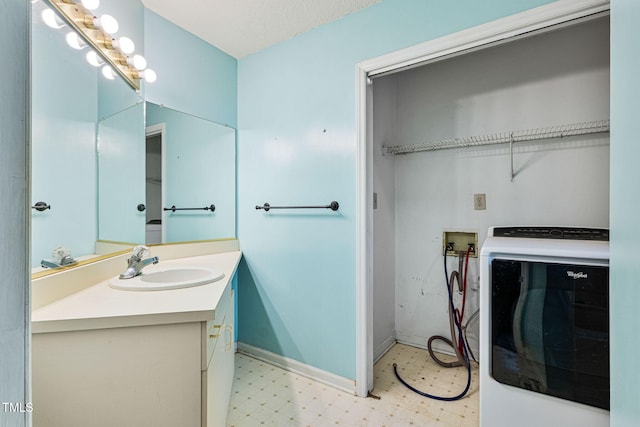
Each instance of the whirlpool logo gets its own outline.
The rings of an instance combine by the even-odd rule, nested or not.
[[[572,278],[575,279],[589,278],[588,277],[588,275],[586,273],[582,272],[567,271],[567,275]]]

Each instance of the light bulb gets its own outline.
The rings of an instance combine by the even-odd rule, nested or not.
[[[119,27],[118,23],[116,19],[110,15],[105,14],[98,18],[93,19],[92,23],[95,28],[101,29],[105,32],[111,35],[117,32]]]
[[[153,70],[149,69],[145,69],[144,71],[139,71],[139,76],[145,80],[146,82],[151,83],[155,82],[157,78],[157,74]]]
[[[127,55],[133,53],[135,49],[135,45],[134,43],[130,38],[126,37],[120,37],[119,39],[113,40],[112,45],[117,48],[121,50],[122,52],[123,53]]]
[[[135,55],[132,57],[128,57],[127,60],[127,64],[128,64],[132,66],[138,70],[141,71],[145,69],[147,65],[147,61],[146,60],[143,56],[139,55]]]
[[[87,61],[92,65],[96,67],[103,65],[105,61],[101,58],[100,57],[95,51],[91,50],[91,51],[87,52],[86,57]]]
[[[106,65],[104,66],[103,66],[101,70],[104,77],[110,80],[114,80],[114,79],[116,75],[114,71],[111,66]]]
[[[72,31],[72,32],[67,33],[66,38],[66,40],[69,46],[73,48],[78,50],[82,49],[86,46],[86,42],[76,33]]]
[[[94,10],[98,8],[100,4],[100,1],[98,0],[81,0],[81,4],[87,9],[90,10]]]
[[[42,11],[41,16],[44,23],[48,26],[52,28],[57,29],[61,28],[65,25],[64,21],[60,18],[58,16],[52,9],[47,8]]]

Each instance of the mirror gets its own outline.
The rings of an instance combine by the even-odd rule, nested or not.
[[[162,230],[164,237],[161,243],[235,237],[235,188],[236,162],[235,129],[188,114],[146,102],[146,128],[148,137],[160,139],[162,157],[161,166],[161,196],[164,200],[155,206],[155,212],[162,213],[162,218],[150,216],[146,226],[152,225],[156,219],[161,219]],[[147,188],[151,190],[156,187],[158,174],[151,173],[147,178]],[[154,199],[152,190],[147,198],[151,213],[154,213]],[[177,210],[167,210],[175,206]]]
[[[144,243],[144,217],[136,212],[136,205],[144,202],[145,161],[144,142],[145,137],[144,122],[144,104],[142,102],[99,121],[97,127],[98,183],[98,240],[137,243]]]
[[[38,268],[42,260],[52,259],[52,250],[60,246],[67,248],[74,259],[81,260],[94,254],[97,237],[97,198],[96,124],[100,109],[98,96],[100,89],[99,71],[88,64],[85,58],[86,51],[74,50],[67,45],[65,38],[70,29],[66,26],[56,29],[46,26],[41,17],[47,6],[44,2],[36,2],[32,4],[31,83],[32,88],[31,147],[31,185],[32,207],[41,202],[48,207],[42,210],[32,209],[31,233],[32,242],[31,249],[32,267]],[[113,95],[114,105],[122,105],[137,95],[128,89],[124,80],[109,81]],[[123,93],[128,94],[124,100],[118,97]]]
[[[99,217],[98,223],[99,239],[152,244],[235,237],[235,129],[188,114],[147,102],[141,104],[118,113],[98,123]],[[135,127],[140,115],[145,116],[145,128]]]
[[[79,51],[70,48],[64,40],[69,28],[51,29],[42,22],[41,13],[46,7],[45,2],[34,2],[32,6],[32,172],[31,185],[32,205],[42,201],[47,208],[40,210],[32,209],[32,269],[37,270],[42,259],[51,259],[53,249],[59,246],[67,247],[76,260],[85,260],[111,251],[123,248],[96,243],[101,239],[136,244],[146,242],[146,212],[136,210],[139,204],[146,205],[145,142],[147,125],[164,123],[165,171],[161,186],[165,192],[165,207],[204,207],[215,203],[216,211],[162,211],[160,221],[165,229],[164,242],[172,242],[235,237],[235,130],[173,110],[148,104],[120,78],[105,80],[98,69],[90,66],[85,59],[86,49]],[[107,12],[119,18],[122,32],[132,36],[138,45],[143,46],[144,9],[140,1],[118,0],[101,6],[100,14]],[[152,110],[159,110],[157,120],[153,118]],[[163,85],[160,77],[153,85]],[[203,144],[199,149],[195,145],[198,141]]]

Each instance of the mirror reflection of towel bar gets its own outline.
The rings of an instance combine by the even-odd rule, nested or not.
[[[268,203],[264,203],[263,206],[255,206],[256,210],[264,209],[267,212],[272,209],[330,209],[333,211],[337,211],[339,208],[339,203],[336,201],[332,201],[329,205],[315,206],[272,206]]]
[[[216,205],[212,204],[210,206],[206,206],[201,208],[177,208],[174,204],[172,207],[168,208],[163,208],[164,211],[171,211],[173,212],[185,210],[209,210],[212,212],[216,211],[215,210],[215,206]]]

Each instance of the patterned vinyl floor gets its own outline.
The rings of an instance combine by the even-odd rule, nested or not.
[[[450,427],[478,426],[478,371],[476,363],[472,363],[471,386],[466,396],[459,400],[451,402],[444,402],[423,397],[411,391],[398,381],[393,372],[393,363],[397,364],[401,376],[414,387],[431,394],[450,396],[458,394],[464,389],[467,381],[466,368],[444,368],[434,363],[425,350],[401,344],[396,344],[376,363],[373,395],[380,398],[360,398],[341,391],[242,354],[237,354],[234,383],[226,427],[251,427],[256,426],[291,427],[360,426],[383,427],[423,426]]]

